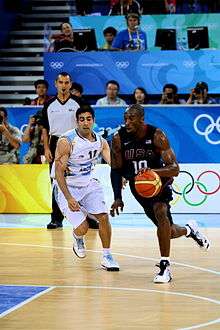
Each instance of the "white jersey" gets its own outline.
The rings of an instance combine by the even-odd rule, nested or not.
[[[98,135],[94,132],[93,132],[95,140],[91,141],[79,135],[78,131],[76,129],[69,131],[61,136],[66,138],[71,145],[71,149],[70,156],[67,163],[67,170],[65,176],[66,181],[67,185],[72,186],[87,186],[92,178],[92,174],[94,167],[94,165],[102,150],[103,146],[103,138]]]

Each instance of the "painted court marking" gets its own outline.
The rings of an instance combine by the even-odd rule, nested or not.
[[[38,294],[37,294],[12,308],[1,314],[0,317],[2,317],[21,307],[29,302],[50,291],[56,288],[62,288],[85,289],[91,289],[114,290],[125,291],[142,292],[147,292],[163,294],[174,295],[195,299],[204,301],[220,305],[220,300],[212,299],[212,298],[195,295],[178,292],[149,289],[125,288],[116,287],[94,286],[76,286],[52,286],[48,289]],[[45,245],[29,244],[11,243],[0,243],[2,245],[14,246],[44,248],[61,249],[72,250],[72,248],[66,247],[53,246]],[[205,272],[211,273],[219,276],[220,272],[213,270],[196,266],[189,265],[183,263],[173,262],[173,264],[198,270]],[[220,318],[217,319],[208,321],[208,322],[195,325],[190,327],[178,329],[179,330],[190,330],[197,329],[215,324],[220,323]],[[120,253],[112,253],[115,255],[132,258],[139,259],[154,261],[158,261],[158,259],[154,258],[137,256],[124,254]],[[89,252],[98,253],[102,253],[102,251],[90,250],[86,250]],[[48,284],[44,286],[49,286]]]

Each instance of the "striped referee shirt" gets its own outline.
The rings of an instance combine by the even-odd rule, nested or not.
[[[64,102],[61,101],[55,96],[48,101],[44,106],[42,110],[42,125],[49,133],[51,135],[59,137],[67,131],[76,128],[76,112],[80,105],[80,99],[74,96],[71,96]]]

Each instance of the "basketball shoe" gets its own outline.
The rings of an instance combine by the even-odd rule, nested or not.
[[[81,258],[85,258],[86,256],[86,249],[83,237],[81,238],[77,238],[73,233],[73,251],[76,255],[77,257]]]
[[[206,251],[209,250],[210,246],[210,242],[206,236],[200,232],[199,228],[196,222],[197,221],[190,221],[192,222],[188,222],[185,226],[189,228],[190,228],[190,234],[187,236],[185,237],[189,237],[193,239],[199,246],[201,248]]]
[[[170,268],[170,264],[169,261],[165,260],[161,260],[159,265],[158,263],[158,265],[160,269],[159,273],[154,277],[154,283],[168,283],[172,280],[172,276]]]
[[[103,255],[103,260],[102,258],[101,265],[102,269],[104,269],[108,271],[119,271],[119,267],[118,263],[114,260],[111,254],[106,254],[108,255]]]

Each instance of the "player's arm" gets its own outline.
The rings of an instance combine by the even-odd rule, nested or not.
[[[69,158],[71,146],[65,138],[60,138],[62,139],[59,139],[57,144],[55,156],[55,177],[59,186],[59,187],[63,193],[68,203],[70,210],[74,211],[78,211],[80,207],[79,206],[78,202],[73,198],[68,189],[64,175],[67,168],[67,162]]]
[[[108,165],[112,164],[111,163],[110,149],[107,141],[106,140],[102,138],[102,143],[103,141],[101,155]]]
[[[120,137],[118,133],[116,133],[113,138],[112,142],[111,155],[111,182],[114,195],[114,201],[111,207],[110,213],[113,217],[115,214],[119,214],[119,208],[123,211],[124,204],[122,200],[122,192],[121,194],[122,186],[122,166],[123,162],[122,157],[121,142]]]
[[[157,129],[154,135],[154,144],[156,148],[157,148],[161,155],[161,157],[165,165],[163,168],[156,169],[152,169],[160,176],[163,177],[167,177],[178,176],[179,172],[179,166],[174,152],[170,146],[170,145],[169,141],[164,132],[163,132],[159,129]]]

